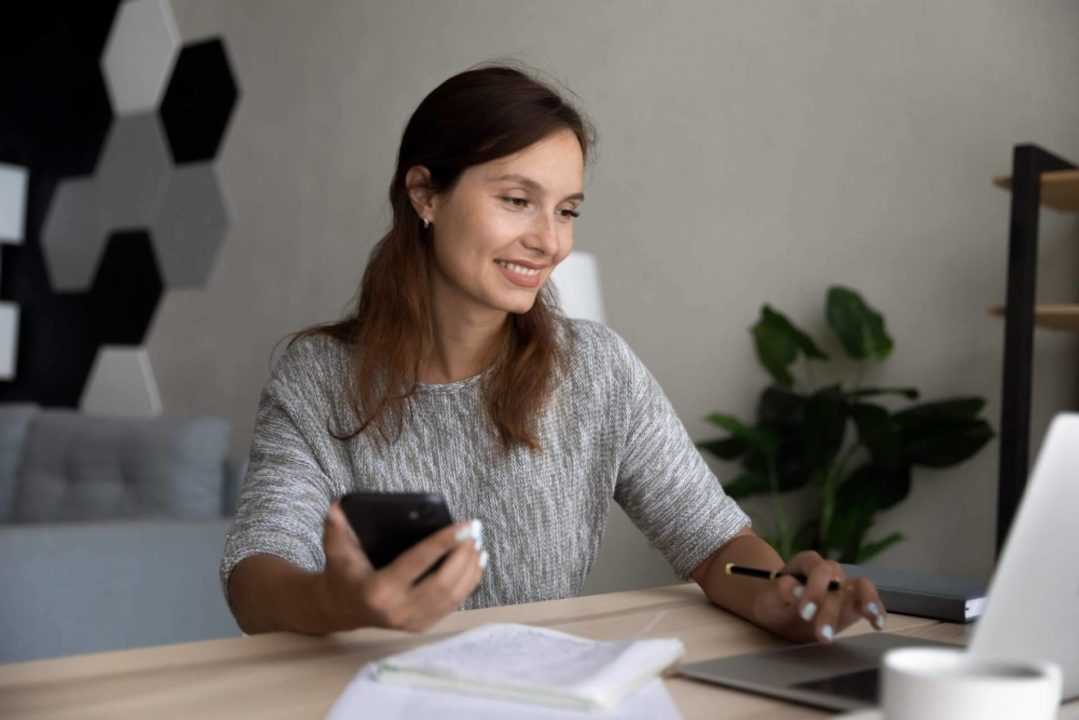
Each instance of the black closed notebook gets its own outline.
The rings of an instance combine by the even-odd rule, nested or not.
[[[887,611],[962,623],[971,622],[981,616],[986,604],[987,582],[968,579],[952,578],[936,575],[886,569],[850,564],[841,564],[843,571],[847,577],[862,577],[874,582]]]

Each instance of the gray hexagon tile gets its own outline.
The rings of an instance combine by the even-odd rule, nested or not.
[[[216,175],[211,164],[192,164],[177,168],[170,175],[155,218],[151,226],[151,236],[166,287],[205,285],[227,228],[228,218]]]
[[[155,112],[119,117],[112,125],[98,165],[96,175],[109,228],[147,227],[150,223],[172,167],[161,126]]]
[[[26,193],[28,174],[25,168],[15,165],[0,163],[0,243],[21,244],[23,239],[26,203]]]
[[[120,7],[108,38],[102,60],[102,68],[115,115],[120,115],[154,110],[160,100],[179,49],[181,41],[170,3],[166,0],[127,0]]]
[[[58,184],[47,212],[41,236],[43,254],[53,289],[58,292],[86,291],[90,286],[107,238],[107,220],[101,200],[98,183],[93,178],[78,178],[62,181]]]

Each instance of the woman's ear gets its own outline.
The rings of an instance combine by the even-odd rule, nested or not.
[[[436,195],[433,189],[429,170],[421,164],[410,168],[406,175],[405,182],[410,200],[419,218],[425,218],[433,222],[436,205]]]

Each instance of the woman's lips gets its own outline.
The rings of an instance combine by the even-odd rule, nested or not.
[[[522,266],[502,261],[496,261],[496,263],[506,278],[516,285],[528,288],[535,288],[539,286],[541,281],[542,276],[539,271],[532,273],[527,269]]]

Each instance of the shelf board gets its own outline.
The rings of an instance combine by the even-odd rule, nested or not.
[[[1079,211],[1079,169],[1045,172],[1041,176],[1041,204],[1054,209],[1064,211]],[[1008,190],[1012,188],[1012,179],[1009,175],[993,178],[993,185]]]
[[[1035,309],[1035,324],[1041,327],[1063,330],[1079,331],[1079,305],[1037,305]],[[988,308],[989,314],[1000,317],[1005,316],[1005,307],[1000,305]]]

